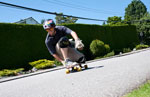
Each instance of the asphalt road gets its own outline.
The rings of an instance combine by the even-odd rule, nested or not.
[[[123,95],[142,84],[147,80],[150,80],[150,50],[146,50],[146,51],[141,52],[125,56],[119,57],[88,63],[89,69],[79,72],[69,74],[65,74],[65,69],[62,69],[37,75],[19,79],[11,81],[0,83],[0,97],[119,97]]]

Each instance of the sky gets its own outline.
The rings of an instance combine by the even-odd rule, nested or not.
[[[94,19],[107,20],[108,17],[117,16],[123,17],[122,18],[122,19],[124,18],[125,10],[126,7],[130,4],[132,0],[0,0],[0,2],[10,3],[13,4],[31,8],[47,11],[51,12],[55,12],[59,13],[62,12],[63,14],[81,17],[90,18]],[[0,22],[11,23],[17,22],[18,21],[22,19],[26,19],[27,18],[32,17],[40,23],[42,19],[51,19],[55,20],[55,15],[47,14],[36,12],[24,10],[2,6],[0,3]],[[80,19],[76,22],[78,23],[87,24],[102,24],[102,22],[98,21],[84,20]],[[147,8],[148,12],[150,12],[150,0],[141,0],[145,5]]]

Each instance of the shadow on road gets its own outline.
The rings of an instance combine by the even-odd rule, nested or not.
[[[80,71],[80,72],[93,69],[98,69],[103,67],[105,66],[96,66],[94,67],[89,67],[86,69],[82,69],[82,71]],[[77,73],[77,71],[71,71],[71,73]]]
[[[105,66],[96,66],[94,67],[88,67],[88,69],[83,69],[82,71],[86,70],[95,69],[103,68]]]

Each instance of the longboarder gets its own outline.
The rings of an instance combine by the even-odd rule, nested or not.
[[[86,59],[85,61],[85,57],[82,53],[81,54],[78,50],[83,50],[84,45],[76,33],[77,32],[75,32],[68,28],[64,26],[56,26],[53,20],[51,19],[46,20],[43,24],[43,28],[48,32],[46,38],[45,42],[46,46],[47,47],[50,54],[57,60],[61,62],[64,66],[65,67],[67,68],[66,73],[70,72],[68,70],[73,67],[76,66],[77,66],[78,63],[85,63]],[[73,47],[72,41],[71,43],[67,37],[67,35],[71,35],[75,41],[74,44],[75,44]],[[78,68],[79,72],[81,68]],[[77,50],[75,49],[79,49]]]

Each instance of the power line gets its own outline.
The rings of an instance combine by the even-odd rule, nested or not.
[[[62,6],[69,7],[70,8],[79,9],[85,11],[86,11],[90,12],[88,11],[92,12],[96,13],[95,12],[97,13],[110,14],[108,15],[117,14],[111,11],[104,11],[100,10],[87,7],[82,6],[75,4],[73,4],[65,2],[58,0],[52,0],[54,1],[48,0],[42,0],[49,3],[51,3],[56,4]],[[120,13],[119,12],[119,14],[120,14]]]
[[[54,12],[45,11],[37,9],[30,8],[22,6],[12,4],[3,2],[0,2],[0,4],[7,7],[11,7],[19,9],[21,9],[25,10],[38,12],[47,14],[58,15],[63,16],[72,17],[80,19],[90,20],[97,21],[108,21],[106,20],[95,19],[89,18],[81,17],[69,15],[63,15],[65,14],[62,15],[58,13]]]
[[[7,7],[15,8],[20,9],[31,11],[43,13],[48,14],[57,15],[62,16],[73,17],[79,19],[89,20],[98,21],[109,22],[106,20],[95,19],[89,18],[81,17],[69,15],[64,15],[54,12],[50,12],[37,9],[30,8],[21,6],[8,3],[2,2],[0,2],[0,5]],[[137,22],[141,22],[145,21],[150,22],[150,20],[148,19],[146,20],[139,20],[127,21],[123,21],[127,23]],[[121,21],[111,21],[114,22],[123,22]]]

